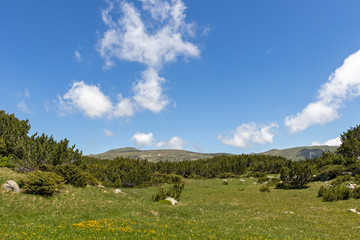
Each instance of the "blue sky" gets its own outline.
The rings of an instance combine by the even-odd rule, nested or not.
[[[359,124],[360,114],[360,28],[359,1],[322,0],[314,1],[263,0],[253,1],[233,0],[225,1],[147,0],[69,1],[19,1],[0,1],[0,100],[0,109],[13,113],[20,119],[29,119],[32,126],[31,132],[46,133],[60,139],[67,138],[86,154],[100,153],[110,149],[130,146],[144,149],[171,148],[205,152],[247,153],[301,146],[324,144],[334,145],[339,144],[339,135],[350,127]]]

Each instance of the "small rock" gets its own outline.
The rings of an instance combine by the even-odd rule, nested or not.
[[[356,209],[348,209],[349,212],[357,213]]]
[[[164,200],[170,201],[172,205],[174,205],[178,203],[178,201],[173,198],[169,197]]]
[[[352,190],[355,188],[353,184],[352,184],[350,181],[346,187]]]
[[[20,190],[18,185],[15,181],[11,180],[7,180],[9,181],[6,181],[4,185],[2,187],[3,190],[8,191],[19,192]]]
[[[122,193],[121,189],[115,189],[113,192],[116,194],[121,193]]]
[[[289,211],[287,211],[283,213],[287,214],[294,214],[296,213]]]
[[[245,180],[244,179],[240,179],[240,182],[245,182]]]
[[[106,188],[102,185],[97,185],[97,187],[102,188]]]
[[[157,212],[152,210],[148,213],[151,215],[156,217],[159,216],[159,212]]]

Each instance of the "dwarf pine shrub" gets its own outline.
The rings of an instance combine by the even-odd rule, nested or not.
[[[319,191],[318,192],[318,196],[322,196],[324,201],[330,202],[334,201],[343,200],[349,199],[351,196],[351,190],[348,188],[343,184],[341,185],[336,185],[325,187],[324,186],[320,187]]]
[[[30,194],[40,195],[45,196],[51,196],[55,194],[60,192],[64,179],[60,176],[52,172],[47,172],[36,171],[29,173],[26,178],[22,180],[23,188],[24,192]]]
[[[152,201],[157,202],[165,199],[168,197],[174,198],[175,200],[180,201],[180,197],[185,185],[185,183],[176,183],[170,187],[168,191],[166,191],[162,188],[159,188],[157,193],[155,193],[152,197]]]
[[[360,187],[357,187],[353,189],[351,193],[351,197],[356,198],[354,199],[359,199],[360,197]]]
[[[262,192],[268,192],[269,194],[270,190],[268,186],[263,186],[261,187],[260,187],[259,191]]]

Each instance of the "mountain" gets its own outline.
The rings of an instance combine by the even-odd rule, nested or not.
[[[328,146],[324,145],[322,146],[318,146],[300,147],[296,147],[282,150],[274,149],[261,153],[259,154],[265,155],[276,156],[280,156],[297,161],[299,161],[307,159],[312,159],[321,156],[323,152],[334,152],[336,151],[338,147],[334,146]]]
[[[122,148],[110,150],[101,154],[89,155],[90,157],[94,157],[100,159],[113,159],[117,157],[128,157],[133,158],[146,159],[151,162],[166,161],[175,162],[173,161],[193,160],[211,158],[215,156],[224,155],[234,155],[227,153],[201,153],[182,150],[140,150],[135,148],[129,147],[125,147],[127,148]],[[323,152],[334,152],[339,147],[329,146],[313,146],[309,147],[298,147],[280,150],[276,149],[271,150],[261,153],[257,153],[263,155],[280,156],[297,161],[315,158],[321,156]]]
[[[182,150],[140,150],[135,148],[128,147],[122,148],[110,150],[101,154],[89,155],[90,157],[94,157],[100,159],[113,159],[117,157],[128,157],[133,158],[146,159],[151,162],[166,161],[175,162],[173,161],[192,160],[210,158],[221,155],[232,155],[225,153],[201,153]]]

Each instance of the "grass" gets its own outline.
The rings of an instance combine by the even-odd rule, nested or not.
[[[201,180],[187,180],[179,204],[175,206],[152,202],[151,197],[158,188],[134,189],[122,189],[123,193],[114,194],[110,188],[88,187],[84,189],[67,186],[60,195],[48,198],[20,193],[18,194],[4,192],[0,194],[0,239],[360,239],[360,215],[348,212],[347,209],[360,207],[360,200],[353,199],[335,202],[324,202],[317,198],[317,191],[322,183],[310,183],[310,188],[298,190],[280,190],[271,188],[270,192],[266,194],[259,192],[260,185],[253,184],[255,180],[247,178],[244,183],[236,179],[228,179],[228,185],[223,185],[221,179]],[[21,175],[4,168],[0,168],[0,185],[10,179],[19,179]]]

